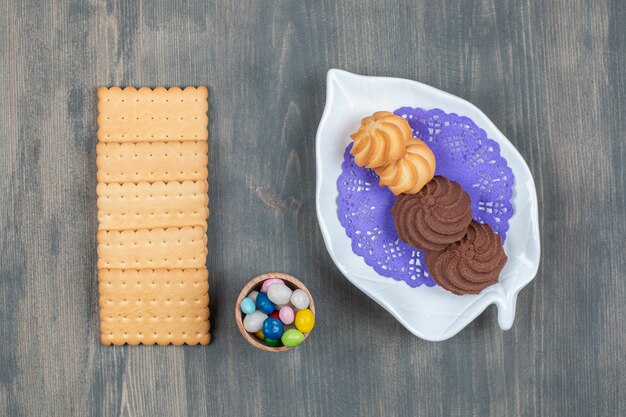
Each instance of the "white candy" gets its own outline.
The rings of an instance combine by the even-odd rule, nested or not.
[[[288,303],[293,292],[285,285],[276,283],[269,286],[267,293],[268,298],[275,304],[279,305],[283,305]]]
[[[291,302],[293,306],[300,310],[303,309],[308,308],[310,301],[305,291],[304,291],[300,289],[296,289],[291,296]]]
[[[258,291],[253,291],[247,296],[250,298],[256,303],[256,299],[259,293]]]
[[[253,333],[257,332],[262,329],[263,324],[264,320],[268,318],[266,314],[258,310],[257,310],[250,314],[245,316],[243,323],[244,327],[247,332]]]

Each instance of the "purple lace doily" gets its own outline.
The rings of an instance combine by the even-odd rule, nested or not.
[[[509,220],[514,213],[511,202],[514,179],[513,173],[500,153],[499,145],[487,137],[486,132],[480,128],[469,118],[452,113],[448,114],[438,109],[428,110],[417,108],[403,107],[394,112],[398,115],[406,118],[413,130],[413,135],[427,143],[436,157],[436,175],[442,175],[459,183],[471,197],[473,218],[479,222],[488,224],[505,240]],[[355,164],[350,151],[352,143],[345,150],[341,174],[337,182],[339,192],[338,203],[339,220],[352,241],[352,249],[359,256],[380,275],[404,281],[411,287],[436,285],[426,269],[422,251],[415,249],[399,240],[390,211],[396,197],[387,188],[378,186],[379,179],[373,170],[360,167]]]

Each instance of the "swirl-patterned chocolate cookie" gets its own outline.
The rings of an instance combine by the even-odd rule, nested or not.
[[[441,287],[455,294],[478,294],[484,289],[496,283],[508,259],[504,251],[500,236],[495,233],[489,225],[472,221],[464,238],[460,241],[449,246],[441,251],[425,251],[425,257],[426,265],[431,276]]]
[[[436,176],[429,182],[416,194],[402,194],[396,199],[392,208],[392,213],[396,230],[401,240],[417,249],[430,250],[443,250],[449,245],[462,239],[472,219],[471,201],[469,196],[458,183],[441,176]]]

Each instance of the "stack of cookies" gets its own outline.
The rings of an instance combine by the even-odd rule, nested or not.
[[[205,266],[207,253],[208,183],[207,156],[208,92],[206,87],[138,88],[101,87],[98,91],[99,103],[97,159],[98,171],[98,262],[100,298],[101,340],[104,345],[139,344],[209,344],[208,272]]]

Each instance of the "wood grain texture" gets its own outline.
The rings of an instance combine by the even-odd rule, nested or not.
[[[613,416],[626,414],[626,257],[622,254],[626,223],[625,208],[626,54],[626,9],[622,0],[522,1],[387,1],[368,0],[175,2],[171,1],[3,1],[0,12],[0,415],[13,416],[205,416],[209,415],[378,416]],[[314,210],[314,134],[325,103],[325,71],[335,67],[363,74],[396,76],[419,80],[470,100],[483,110],[524,155],[535,177],[539,197],[543,255],[538,278],[519,295],[515,327],[504,333],[498,328],[495,309],[490,308],[456,337],[440,344],[420,341],[340,275],[324,248]],[[212,343],[209,347],[104,347],[99,344],[96,267],[96,92],[99,85],[208,85],[210,90],[209,167],[210,190],[209,255]],[[318,310],[316,330],[303,346],[290,353],[268,355],[249,346],[238,333],[232,314],[239,289],[252,277],[267,270],[283,270],[300,278],[314,294]]]

